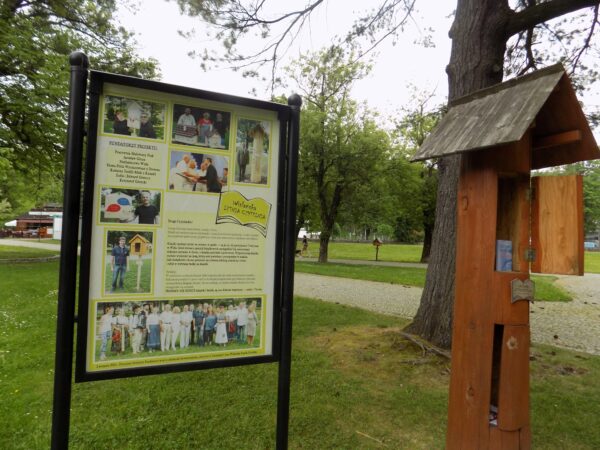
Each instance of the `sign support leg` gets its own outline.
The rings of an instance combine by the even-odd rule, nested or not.
[[[300,109],[302,101],[299,95],[294,94],[288,98],[288,104],[291,108],[291,114],[288,132],[288,145],[286,202],[287,208],[285,216],[285,241],[282,288],[281,329],[281,347],[278,378],[277,423],[276,432],[276,450],[287,450],[288,444],[290,385],[291,363],[293,288],[295,249],[296,245],[295,220],[296,205],[298,152],[299,142]]]
[[[86,55],[80,52],[75,52],[70,55],[71,72],[70,79],[70,94],[67,143],[65,164],[64,209],[59,277],[55,369],[51,445],[52,450],[64,450],[68,448],[69,436],[71,393],[75,313],[76,279],[72,272],[77,266],[77,258],[82,161],[88,60]]]

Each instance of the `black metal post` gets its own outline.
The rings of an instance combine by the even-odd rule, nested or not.
[[[283,268],[282,290],[283,294],[281,312],[281,336],[280,357],[278,377],[278,388],[276,446],[276,450],[287,450],[288,444],[290,386],[291,364],[293,294],[296,237],[295,233],[298,156],[300,123],[300,108],[303,101],[299,95],[295,94],[288,98],[288,104],[291,108],[291,114],[288,131],[287,168],[287,182],[285,203],[286,207],[285,218],[285,240]]]
[[[87,55],[80,52],[73,52],[69,59],[71,66],[68,129],[65,163],[65,178],[63,200],[63,221],[62,228],[58,299],[54,388],[51,445],[52,450],[64,450],[68,448],[69,437],[73,352],[75,313],[76,285],[77,252],[83,144],[88,61]]]

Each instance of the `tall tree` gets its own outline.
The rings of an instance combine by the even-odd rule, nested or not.
[[[437,124],[443,113],[445,108],[441,107],[430,109],[427,104],[432,97],[431,94],[419,94],[414,98],[415,106],[410,109],[403,108],[403,114],[397,122],[396,127],[399,142],[407,156],[413,156],[425,139]],[[421,176],[423,180],[419,194],[420,203],[419,207],[422,212],[422,225],[424,233],[422,254],[420,261],[425,263],[429,261],[431,250],[435,220],[435,214],[437,183],[437,161],[427,161],[421,164]]]
[[[465,0],[457,0],[455,19],[450,31],[452,48],[448,67],[449,101],[502,81],[504,73],[523,73],[544,64],[548,55],[557,55],[581,81],[585,82],[598,75],[592,63],[583,64],[583,57],[590,48],[597,47],[598,13],[599,0]],[[309,0],[303,8],[272,15],[266,1],[254,2],[239,0],[177,0],[183,10],[192,15],[199,15],[218,26],[218,37],[223,38],[226,45],[225,60],[239,68],[270,64],[275,79],[275,63],[283,50],[294,40],[302,26],[323,0]],[[438,189],[433,243],[426,283],[419,310],[410,328],[414,332],[445,348],[451,345],[452,308],[454,296],[455,231],[455,216],[456,194],[460,156],[441,159],[438,165]],[[355,43],[362,39],[366,53],[387,37],[396,35],[412,12],[415,2],[408,0],[381,0],[379,5],[358,18],[340,42]],[[235,51],[238,40],[253,31],[266,38],[264,47],[253,54],[243,55]],[[588,23],[587,27],[574,26],[573,13],[581,10],[578,21]],[[542,38],[545,46],[539,45]]]
[[[363,76],[368,69],[364,64],[353,61],[353,54],[338,46],[332,46],[320,52],[304,56],[290,66],[289,75],[303,95],[305,102],[301,124],[300,158],[302,162],[300,177],[312,182],[319,210],[320,232],[319,262],[327,262],[329,242],[341,207],[348,196],[357,189],[366,189],[389,145],[386,133],[378,128],[368,111],[360,108],[349,96],[352,83]]]
[[[1,0],[0,5],[0,111],[0,155],[4,160],[0,177],[0,190],[11,207],[0,219],[22,212],[40,202],[61,200],[63,152],[65,141],[69,77],[68,56],[73,50],[82,50],[88,53],[92,68],[150,78],[158,77],[157,64],[154,60],[143,60],[134,55],[131,35],[115,24],[112,17],[117,5],[114,0],[43,0],[34,2],[23,0]],[[32,196],[30,186],[36,186],[36,195]]]
[[[345,229],[351,230],[358,238],[370,239],[376,235],[380,237],[384,235],[389,238],[395,238],[404,242],[417,242],[421,234],[422,225],[419,198],[422,182],[419,173],[419,167],[409,163],[407,159],[391,146],[391,154],[384,154],[377,163],[376,170],[369,176],[364,178],[363,182],[359,188],[352,191],[352,195],[347,198],[340,210],[339,224]]]

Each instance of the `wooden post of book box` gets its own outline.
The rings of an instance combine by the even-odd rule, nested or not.
[[[526,258],[529,245],[530,210],[529,205],[530,141],[529,135],[523,140],[500,149],[475,152],[463,156],[458,192],[456,270],[456,280],[448,437],[448,448],[474,449],[493,448],[529,448],[529,304],[525,299],[512,303],[511,285],[513,280],[527,280],[529,275],[529,262]],[[498,241],[510,242],[512,248],[507,256],[512,256],[512,267],[500,267],[496,250]]]
[[[599,158],[600,153],[563,66],[556,65],[475,93],[452,103],[447,113],[421,147],[413,160],[422,160],[462,153],[457,198],[456,276],[452,344],[452,364],[446,449],[531,449],[529,410],[529,300],[533,300],[533,284],[529,279],[529,271],[583,275],[583,227],[582,182],[580,176],[530,177],[531,170]]]

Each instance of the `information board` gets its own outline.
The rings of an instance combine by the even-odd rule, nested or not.
[[[88,144],[83,216],[76,377],[78,381],[273,361],[277,359],[281,278],[284,165],[288,106],[97,72],[91,72]]]

